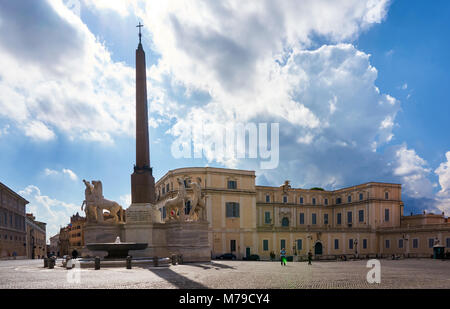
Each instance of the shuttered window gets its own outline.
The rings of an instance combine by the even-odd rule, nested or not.
[[[226,205],[226,217],[232,218],[233,217],[239,217],[240,212],[239,211],[239,203],[231,202],[227,202]]]

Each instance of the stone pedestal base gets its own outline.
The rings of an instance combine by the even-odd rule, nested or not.
[[[183,262],[207,262],[211,261],[211,253],[208,241],[208,221],[186,222],[181,222],[173,221],[165,224],[166,228],[166,237],[167,249],[170,254],[181,254],[183,257]]]
[[[124,224],[97,224],[99,223],[91,224],[87,223],[84,228],[84,244],[97,243],[111,243],[115,242],[116,238],[119,236],[122,242],[124,238]],[[98,256],[102,258],[107,255],[107,252],[101,251],[94,251],[88,250],[85,245],[81,252],[81,256],[92,256],[90,257]]]
[[[125,238],[125,242],[147,243],[148,247],[144,250],[129,251],[129,254],[134,257],[152,257],[156,256],[161,257],[168,257],[169,255],[166,245],[166,230],[164,224],[156,223],[127,223],[124,230]]]

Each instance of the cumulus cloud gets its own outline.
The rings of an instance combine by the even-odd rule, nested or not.
[[[53,176],[64,175],[68,177],[72,180],[76,181],[78,178],[78,177],[72,170],[64,168],[60,171],[54,170],[47,168],[45,168],[44,173],[47,176]]]
[[[112,61],[109,52],[102,43],[98,41],[81,20],[60,1],[4,1],[0,3],[0,16],[2,23],[0,30],[0,66],[2,70],[0,78],[0,117],[5,117],[24,131],[25,135],[37,140],[50,140],[55,138],[56,132],[61,132],[73,139],[78,138],[89,140],[111,142],[110,135],[133,134],[133,123],[132,110],[134,98],[134,70],[122,63]]]
[[[428,177],[431,171],[426,161],[419,156],[413,149],[408,149],[405,143],[395,149],[395,162],[393,168],[393,174],[402,180],[404,192],[411,197],[421,198],[424,197],[433,197],[433,186]]]
[[[47,223],[47,238],[59,233],[60,226],[69,223],[70,216],[79,211],[80,207],[76,205],[57,200],[41,193],[41,191],[36,185],[29,185],[18,193],[30,202],[27,206],[27,213],[33,213],[36,217],[37,220]]]
[[[446,212],[450,212],[450,151],[448,151],[445,156],[446,158],[446,162],[442,162],[439,166],[434,172],[438,176],[441,189],[437,194],[438,200],[438,206],[441,210]]]

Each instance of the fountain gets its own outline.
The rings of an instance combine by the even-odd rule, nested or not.
[[[114,243],[89,243],[86,245],[89,250],[94,251],[107,251],[108,255],[104,259],[116,259],[127,258],[129,250],[143,250],[147,248],[148,244],[146,243],[141,243],[121,242],[118,235]]]

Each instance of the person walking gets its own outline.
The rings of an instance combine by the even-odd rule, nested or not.
[[[281,265],[284,266],[282,265],[286,266],[286,253],[285,248],[282,248],[280,252]]]
[[[312,260],[312,254],[310,250],[308,253],[308,265],[312,265],[312,262],[311,264]]]

